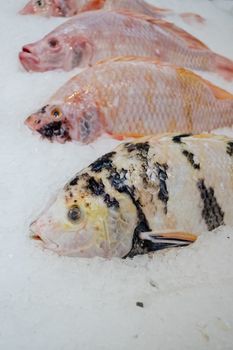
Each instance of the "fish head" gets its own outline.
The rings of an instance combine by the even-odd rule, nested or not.
[[[42,137],[52,141],[63,143],[67,141],[74,140],[87,144],[95,140],[103,132],[103,121],[101,120],[98,106],[87,99],[82,100],[78,103],[74,103],[68,99],[67,101],[60,103],[47,105],[43,107],[38,111],[29,116],[25,121],[25,123],[30,129],[39,133]]]
[[[64,17],[71,16],[75,14],[75,0],[30,0],[26,5],[20,12],[20,14],[25,15],[31,14],[36,15],[49,16]]]
[[[80,35],[74,37],[71,35],[63,33],[57,33],[54,31],[35,43],[28,44],[24,46],[19,54],[19,59],[24,68],[28,71],[32,71],[43,72],[51,70],[60,69],[68,71],[76,67],[82,68],[91,64],[93,53],[93,46],[87,38],[80,33]]]
[[[85,257],[91,257],[98,256],[106,258],[110,258],[114,256],[123,257],[131,250],[134,225],[136,225],[137,219],[137,214],[134,206],[128,206],[128,198],[117,192],[118,198],[111,194],[106,181],[104,185],[102,178],[93,174],[89,170],[81,172],[73,178],[58,195],[54,203],[35,221],[30,225],[31,234],[32,238],[39,239],[44,247],[54,251],[61,255]]]
[[[70,126],[69,122],[65,114],[65,110],[62,108],[62,104],[60,105],[47,105],[43,107],[38,111],[28,117],[25,121],[25,123],[31,130],[36,131],[43,137],[51,141],[56,141],[60,143],[63,143],[71,139],[69,132]]]

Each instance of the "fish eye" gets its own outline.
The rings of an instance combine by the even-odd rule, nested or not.
[[[38,0],[35,2],[36,6],[38,6],[39,8],[43,8],[45,5],[45,1],[43,0]]]
[[[52,38],[50,39],[49,39],[48,43],[51,48],[53,48],[57,47],[59,43],[57,39],[56,38]]]
[[[67,214],[69,220],[72,222],[76,222],[80,219],[81,215],[81,212],[78,206],[74,206],[70,208],[68,212],[68,216]]]
[[[51,112],[51,116],[56,119],[61,117],[62,115],[62,113],[60,109],[58,108],[54,108]]]

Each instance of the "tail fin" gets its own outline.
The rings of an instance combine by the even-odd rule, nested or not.
[[[214,58],[213,71],[215,71],[225,79],[229,81],[233,81],[233,61],[220,55],[216,54],[214,54]]]

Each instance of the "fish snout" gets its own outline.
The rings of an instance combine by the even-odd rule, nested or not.
[[[29,228],[29,234],[30,238],[42,244],[42,247],[55,251],[57,251],[59,247],[59,246],[56,242],[52,240],[44,233],[43,232],[44,227],[43,223],[40,223],[40,220],[34,220],[36,221],[32,222]]]
[[[38,231],[37,222],[36,220],[31,223],[29,229],[30,227],[30,231],[29,234],[30,238],[34,239],[35,240],[42,241],[43,243],[43,239],[41,237],[39,232]]]
[[[39,62],[40,64],[40,60],[34,52],[33,48],[33,44],[31,44],[23,46],[22,50],[19,54],[19,59],[24,68],[28,71],[39,70],[38,67]]]
[[[35,9],[33,5],[33,3],[31,0],[30,2],[26,4],[24,8],[20,11],[18,12],[22,15],[35,14]]]
[[[25,125],[29,127],[32,130],[36,130],[40,129],[41,125],[40,127],[41,120],[37,114],[33,114],[31,115],[26,119],[24,123],[25,123]]]

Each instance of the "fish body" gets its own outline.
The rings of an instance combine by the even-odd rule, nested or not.
[[[226,137],[207,134],[193,136],[187,135],[168,134],[161,136],[151,136],[134,141],[121,144],[113,151],[103,156],[73,177],[59,193],[55,201],[31,226],[32,236],[41,240],[46,248],[54,250],[60,254],[84,257],[102,256],[106,258],[117,257],[130,257],[173,246],[182,246],[194,241],[204,231],[211,231],[223,225],[233,226],[232,208],[233,204],[233,140]]]
[[[176,131],[185,132],[194,132],[209,131],[213,129],[233,125],[233,95],[215,86],[193,73],[182,68],[145,58],[121,57],[102,62],[85,70],[70,80],[52,97],[47,105],[26,119],[26,123],[29,127],[48,139],[63,142],[67,140],[75,140],[85,143],[92,142],[103,133],[107,133],[118,139],[126,137],[136,137],[153,133],[172,132]]]
[[[178,65],[196,69],[216,72],[230,79],[233,75],[233,62],[213,52],[206,46],[194,37],[172,24],[162,20],[157,20],[151,17],[126,11],[91,11],[79,15],[69,20],[37,42],[32,44],[25,45],[19,55],[19,59],[26,70],[33,71],[44,71],[58,69],[70,70],[76,67],[84,67],[92,65],[98,61],[104,59],[117,56],[149,56]]]
[[[97,10],[101,9],[108,10],[113,10],[126,9],[151,16],[156,18],[160,18],[172,11],[156,7],[149,4],[142,0],[36,0],[32,0],[22,9],[21,14],[35,14],[49,16],[55,16],[68,17],[76,15],[81,12]]]

